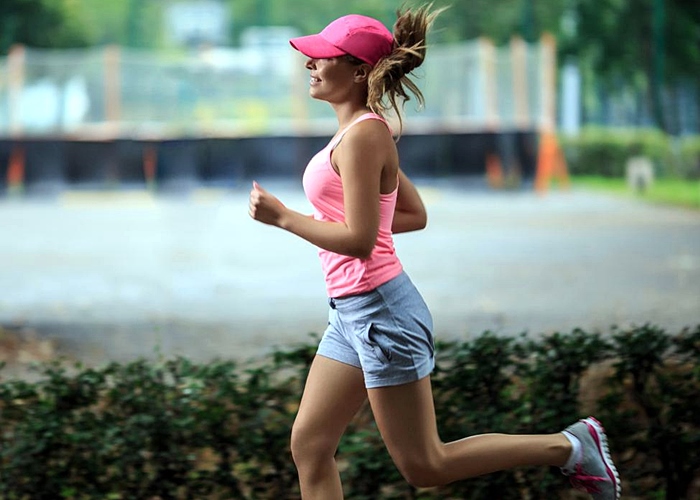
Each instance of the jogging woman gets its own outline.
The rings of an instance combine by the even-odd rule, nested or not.
[[[249,214],[255,220],[285,229],[318,247],[330,305],[328,324],[311,367],[291,436],[291,450],[298,473],[303,500],[331,500],[344,498],[334,455],[348,423],[368,398],[381,435],[395,464],[409,483],[417,487],[430,487],[518,466],[546,465],[561,467],[576,485],[589,491],[595,499],[618,500],[620,493],[619,477],[608,452],[603,426],[589,416],[559,433],[544,435],[483,434],[447,443],[441,442],[436,424],[430,377],[434,364],[434,342],[430,312],[396,256],[391,234],[423,229],[426,225],[426,211],[416,188],[400,168],[395,139],[384,116],[392,109],[401,120],[400,104],[409,98],[408,90],[422,103],[422,93],[407,76],[425,60],[426,34],[436,15],[427,6],[399,13],[392,33],[376,19],[352,14],[332,21],[321,33],[292,39],[289,43],[308,58],[304,66],[310,71],[310,97],[330,103],[338,119],[338,130],[327,146],[310,160],[303,177],[304,190],[314,209],[313,217],[297,213],[254,182],[250,195]]]

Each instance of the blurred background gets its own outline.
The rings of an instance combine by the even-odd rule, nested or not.
[[[287,44],[290,37],[317,32],[333,19],[350,12],[374,16],[391,28],[401,4],[393,1],[161,0],[2,0],[0,16],[0,318],[7,358],[16,362],[62,354],[86,360],[121,359],[155,353],[249,357],[324,329],[326,309],[322,279],[314,250],[291,236],[255,224],[246,217],[249,181],[259,179],[292,207],[309,211],[299,183],[306,162],[336,130],[331,107],[308,98],[308,75],[303,58]],[[449,5],[430,33],[428,58],[414,76],[427,101],[423,110],[409,100],[399,147],[405,172],[414,177],[425,198],[431,222],[426,233],[396,238],[400,256],[433,310],[440,335],[458,337],[490,329],[507,334],[584,328],[605,329],[616,323],[655,323],[673,329],[700,321],[700,7],[692,0],[478,0],[462,2],[434,1],[435,7]],[[11,346],[30,345],[22,356]]]
[[[272,0],[111,0],[103,3],[92,0],[9,0],[2,3],[0,48],[3,102],[0,129],[6,134],[100,133],[136,137],[147,132],[182,135],[209,132],[229,135],[238,133],[275,134],[304,131],[313,126],[306,121],[330,116],[326,106],[294,98],[305,96],[304,69],[289,51],[288,38],[317,31],[343,12],[364,12],[392,26],[398,2],[327,2],[310,0],[297,4]],[[557,120],[564,132],[577,133],[582,126],[651,127],[673,135],[698,134],[698,98],[698,3],[686,0],[515,0],[451,2],[437,0],[434,6],[451,5],[431,35],[432,52],[424,72],[428,104],[422,119],[451,120],[483,129],[491,120],[506,128],[530,127],[542,118],[542,75],[553,65],[557,72]],[[546,32],[556,39],[555,57],[542,50],[541,39]]]

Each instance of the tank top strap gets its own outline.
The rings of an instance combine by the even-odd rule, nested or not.
[[[375,113],[370,112],[362,115],[356,119],[352,122],[346,127],[330,142],[329,147],[332,151],[339,144],[348,130],[358,123],[369,119],[373,119],[378,120],[384,123],[391,134],[392,132],[391,128],[388,122],[381,116]]]

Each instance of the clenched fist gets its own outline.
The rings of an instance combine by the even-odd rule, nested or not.
[[[261,187],[258,183],[254,181],[253,188],[250,193],[249,202],[249,214],[253,219],[263,223],[278,226],[281,217],[286,209],[285,205],[272,195]]]

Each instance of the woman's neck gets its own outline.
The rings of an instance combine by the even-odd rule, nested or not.
[[[339,129],[342,129],[346,127],[355,120],[364,114],[371,112],[366,106],[348,105],[341,106],[333,106],[338,120]]]

